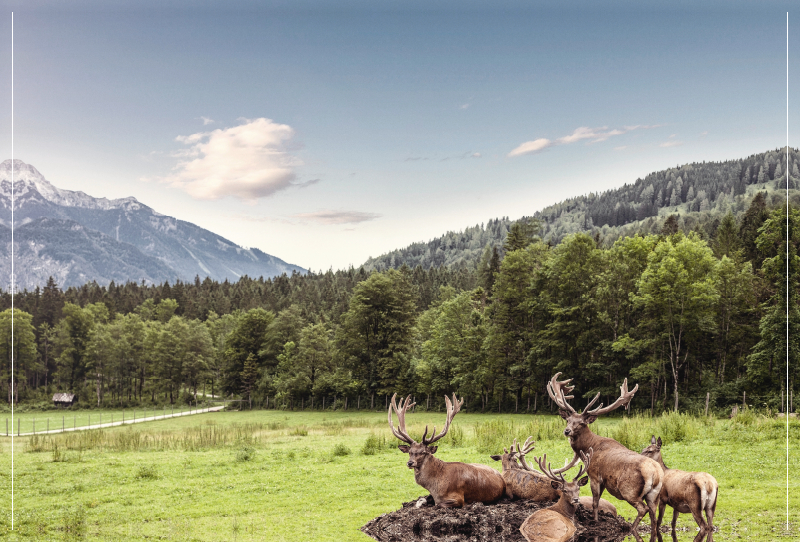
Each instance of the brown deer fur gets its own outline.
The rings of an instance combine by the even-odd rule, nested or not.
[[[529,445],[530,438],[521,447],[515,439],[509,450],[504,449],[504,454],[490,456],[496,461],[501,461],[503,470],[502,474],[506,485],[506,496],[510,499],[520,499],[541,502],[557,500],[559,496],[559,491],[550,484],[551,480],[543,474],[529,468],[526,463],[522,466],[518,463],[518,459],[524,459],[525,454],[533,449],[533,444]],[[615,506],[608,501],[601,498],[598,505],[600,510],[616,516],[617,512]],[[593,501],[592,497],[585,496],[579,498],[581,504],[588,510],[592,509]]]
[[[643,450],[642,454],[658,462],[665,473],[664,481],[660,494],[659,511],[657,525],[661,526],[666,505],[670,505],[674,510],[671,526],[674,533],[679,513],[691,513],[694,519],[700,528],[697,540],[701,540],[706,533],[709,542],[713,541],[713,521],[718,493],[718,484],[714,477],[707,473],[701,472],[688,472],[676,469],[669,469],[664,463],[661,452],[662,442],[660,436],[657,440],[653,435],[650,445]],[[702,515],[704,510],[706,514],[707,524]]]
[[[541,470],[553,489],[559,493],[560,497],[557,503],[545,509],[537,511],[527,518],[520,527],[520,531],[528,542],[565,542],[571,539],[575,532],[574,516],[577,507],[580,503],[580,487],[589,482],[587,477],[580,478],[586,471],[591,462],[592,449],[586,454],[579,452],[584,463],[572,482],[567,482],[563,476],[554,474],[546,460],[546,455],[542,458],[537,460]]]
[[[656,536],[656,520],[655,513],[663,483],[664,474],[661,466],[655,461],[628,449],[614,439],[598,436],[589,429],[589,424],[593,423],[599,416],[629,403],[638,386],[628,393],[626,379],[621,388],[622,395],[611,405],[602,409],[602,404],[593,410],[587,410],[599,399],[599,393],[579,415],[566,400],[573,398],[564,394],[572,390],[574,386],[567,386],[570,380],[558,382],[557,378],[562,373],[557,373],[548,385],[548,393],[560,408],[559,413],[567,422],[565,433],[576,456],[574,463],[579,453],[593,448],[594,453],[588,471],[593,499],[593,518],[597,521],[599,501],[604,491],[608,490],[611,495],[632,505],[637,511],[637,515],[632,525],[634,532],[642,517],[649,512],[651,523],[651,535]]]
[[[429,491],[436,504],[443,507],[460,507],[465,504],[477,502],[490,503],[499,500],[505,494],[505,483],[501,474],[489,466],[478,464],[467,464],[459,462],[444,462],[433,456],[439,447],[430,445],[444,436],[448,430],[453,418],[458,412],[463,401],[459,402],[453,394],[453,403],[446,397],[448,413],[444,429],[437,435],[427,439],[427,426],[420,444],[408,436],[405,427],[405,413],[412,405],[410,396],[398,406],[395,402],[396,393],[392,398],[389,413],[389,423],[393,433],[397,438],[409,444],[397,447],[403,452],[409,454],[408,467],[413,470],[416,483]],[[397,413],[399,424],[397,431],[392,424],[392,410]]]

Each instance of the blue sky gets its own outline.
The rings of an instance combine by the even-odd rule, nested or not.
[[[56,186],[111,198],[133,196],[162,213],[196,223],[245,246],[254,246],[291,262],[314,270],[360,265],[367,257],[499,216],[520,217],[568,197],[619,186],[647,173],[686,162],[738,158],[786,144],[786,15],[790,2],[675,4],[605,3],[601,10],[591,3],[479,2],[244,2],[224,6],[211,2],[38,2],[6,2],[5,28],[15,12],[15,157],[34,165]],[[10,135],[10,81],[0,81],[1,130]],[[790,20],[790,74],[800,74],[797,25]],[[0,70],[10,75],[10,36],[3,31]],[[3,158],[10,157],[10,136],[2,143]],[[790,108],[790,125],[799,126],[796,112]],[[792,89],[790,105],[799,103]]]

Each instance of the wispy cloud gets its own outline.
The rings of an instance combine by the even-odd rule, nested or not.
[[[660,144],[659,146],[663,148],[674,147],[683,145],[684,143],[683,141],[675,140],[671,140]]]
[[[214,123],[215,121],[209,117],[201,116],[200,118],[202,121],[204,126]]]
[[[355,224],[380,218],[382,215],[374,213],[355,211],[324,210],[311,213],[300,213],[291,216],[296,219],[307,220],[327,225],[350,224]]]
[[[320,180],[322,179],[312,179],[307,181],[296,183],[292,183],[292,186],[299,188],[306,188],[313,185],[317,184],[322,181]]]
[[[574,130],[572,134],[552,140],[547,138],[541,138],[525,142],[518,146],[508,153],[507,157],[511,158],[524,155],[540,153],[546,149],[554,146],[570,144],[580,141],[588,140],[588,143],[595,143],[605,141],[612,137],[624,134],[639,129],[644,129],[657,127],[659,125],[632,125],[621,128],[609,130],[607,126],[598,128],[580,127]]]
[[[481,158],[482,156],[481,152],[466,151],[466,152],[456,155],[445,156],[437,159],[440,161],[446,161],[458,159]],[[404,159],[405,162],[420,161],[437,160],[436,156],[409,156]]]
[[[178,136],[175,140],[190,146],[173,154],[179,159],[173,173],[162,180],[185,191],[195,199],[214,200],[229,196],[252,202],[292,186],[296,177],[295,168],[302,165],[301,161],[289,154],[285,147],[295,134],[289,125],[275,123],[266,117],[252,120],[244,119],[240,126],[197,133],[186,136]]]

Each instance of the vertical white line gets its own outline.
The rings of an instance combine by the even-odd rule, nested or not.
[[[787,237],[786,242],[786,373],[787,407],[789,399],[789,292],[789,184],[790,180],[789,171],[789,56],[789,14],[787,11],[786,18],[786,136],[786,177],[787,181],[786,190],[786,233]],[[789,419],[790,409],[784,409],[786,416],[786,526],[786,531],[789,532],[790,525],[789,508]]]
[[[14,95],[13,91],[14,79],[14,30],[13,11],[11,14],[11,279],[10,283],[11,289],[11,404],[11,421],[12,425],[11,452],[11,529],[13,532],[14,526],[14,442],[13,431],[15,390],[14,367],[14,296],[15,292],[14,257],[14,146]]]

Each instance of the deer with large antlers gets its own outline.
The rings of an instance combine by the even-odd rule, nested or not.
[[[458,401],[454,393],[452,403],[446,395],[447,416],[444,428],[437,435],[435,426],[431,437],[427,438],[428,430],[427,425],[421,441],[417,442],[408,435],[405,425],[405,415],[409,408],[414,407],[410,396],[396,404],[394,394],[391,400],[388,417],[390,427],[395,437],[408,444],[397,446],[401,451],[409,454],[408,468],[413,469],[416,483],[429,491],[436,505],[444,507],[460,507],[467,503],[481,502],[490,503],[499,500],[505,493],[505,483],[500,473],[494,469],[485,465],[442,461],[433,456],[439,447],[431,445],[446,435],[454,417],[460,410],[464,400]],[[398,429],[393,426],[392,411],[398,415]]]
[[[495,461],[502,461],[503,475],[506,485],[506,495],[510,500],[515,498],[537,502],[551,501],[559,499],[558,489],[551,483],[552,477],[537,471],[526,463],[525,456],[535,447],[531,436],[520,446],[515,438],[509,450],[504,448],[504,454],[491,456]],[[599,509],[612,515],[617,516],[617,511],[613,504],[606,500],[601,498],[599,502]],[[585,496],[580,498],[580,502],[587,510],[591,509],[593,502],[592,497]],[[550,470],[550,474],[558,474],[568,469]]]
[[[561,373],[557,373],[548,384],[547,389],[551,398],[559,408],[559,415],[568,422],[564,432],[568,438],[575,455],[569,466],[576,464],[580,452],[586,453],[590,449],[594,450],[591,466],[587,468],[591,484],[594,520],[597,520],[599,500],[605,490],[609,491],[613,496],[630,504],[638,511],[632,526],[634,533],[643,516],[649,512],[651,523],[651,537],[657,534],[655,511],[659,503],[659,496],[663,483],[664,475],[663,470],[657,462],[630,450],[615,440],[594,434],[588,426],[600,416],[606,414],[622,406],[627,406],[638,389],[638,384],[632,391],[628,391],[626,378],[621,387],[621,395],[615,402],[604,408],[602,404],[592,410],[589,410],[600,398],[600,392],[590,401],[582,413],[578,413],[567,401],[575,396],[568,395],[575,387],[568,385],[571,380],[557,381]]]
[[[661,490],[657,527],[661,525],[666,505],[670,505],[674,510],[671,526],[674,533],[679,513],[691,513],[700,530],[695,540],[699,542],[707,533],[709,542],[713,541],[713,518],[715,511],[718,492],[718,483],[712,475],[702,472],[688,472],[676,469],[670,469],[664,463],[661,452],[662,440],[652,435],[650,445],[642,451],[642,455],[653,459],[659,463],[665,473],[663,486]],[[702,515],[704,510],[706,514],[707,524]]]
[[[583,464],[571,482],[567,482],[563,475],[563,469],[552,470],[545,454],[542,458],[535,458],[541,470],[549,480],[551,487],[561,496],[555,505],[535,512],[525,520],[519,529],[528,542],[557,541],[562,542],[571,539],[575,532],[574,518],[577,507],[580,503],[580,488],[588,482],[588,477],[581,478],[587,471],[592,459],[593,452],[591,447],[586,454],[582,451],[578,453]]]

